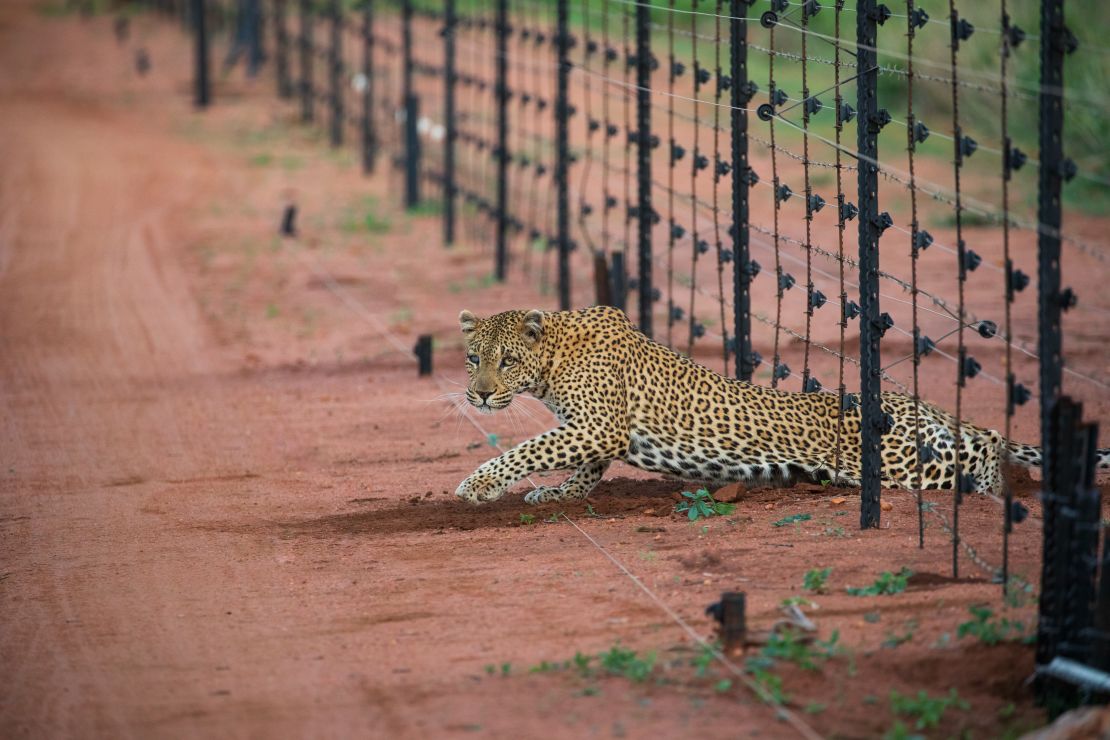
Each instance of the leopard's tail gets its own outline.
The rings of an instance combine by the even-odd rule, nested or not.
[[[1007,452],[1011,462],[1028,467],[1042,467],[1042,449],[1038,446],[1028,445],[1010,441],[1007,445]],[[1110,469],[1110,448],[1097,450],[1096,462],[1099,469]]]

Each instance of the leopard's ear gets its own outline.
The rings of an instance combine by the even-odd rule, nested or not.
[[[532,345],[538,342],[542,336],[543,332],[543,311],[534,309],[527,312],[523,318],[521,328],[521,334],[527,344]]]
[[[476,329],[480,321],[474,314],[467,310],[462,310],[459,315],[459,321],[461,330],[464,334],[469,333]]]

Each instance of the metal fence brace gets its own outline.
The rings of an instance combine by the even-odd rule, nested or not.
[[[360,122],[360,133],[363,173],[368,174],[374,171],[377,152],[374,118],[374,98],[375,90],[373,56],[374,46],[374,15],[373,10],[374,0],[364,0],[362,11],[362,74],[363,78],[362,103],[362,110]]]
[[[342,77],[342,29],[343,19],[340,0],[330,0],[329,13],[330,40],[328,54],[330,126],[329,127],[330,143],[334,148],[343,144],[344,117]]]
[[[404,170],[404,203],[406,208],[413,208],[420,203],[420,180],[419,175],[420,143],[418,133],[419,101],[413,90],[413,76],[412,29],[413,9],[412,0],[404,0],[402,4],[402,52],[403,58],[402,81],[404,117],[404,141],[405,145],[403,166]]]
[[[444,245],[450,247],[455,241],[456,210],[455,149],[457,134],[455,94],[457,81],[456,66],[456,35],[457,21],[455,0],[445,0],[443,33],[444,41],[444,107],[445,127],[443,161],[443,213]]]

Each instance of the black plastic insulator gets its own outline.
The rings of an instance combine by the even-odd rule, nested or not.
[[[720,253],[720,259],[722,263],[731,263],[733,259],[733,253],[731,249],[725,249],[723,248]]]
[[[1078,296],[1072,288],[1068,287],[1059,292],[1059,304],[1062,311],[1067,311],[1076,306],[1078,302]]]
[[[619,57],[618,53],[616,49],[612,47],[606,47],[604,54],[605,59],[606,63],[610,63],[614,61]]]
[[[839,213],[841,221],[845,222],[854,220],[858,213],[858,209],[852,202],[845,201],[840,204]]]
[[[776,107],[779,107],[788,102],[789,98],[785,90],[776,88],[772,92],[770,96],[772,104]]]
[[[722,160],[718,159],[716,166],[716,174],[721,177],[727,176],[731,170],[731,166],[729,162]]]
[[[965,353],[961,360],[960,368],[962,377],[968,379],[976,377],[979,373],[981,369],[981,364],[973,357]]]
[[[590,119],[588,125],[588,129],[591,133],[600,129],[601,125],[600,121],[594,119]]]
[[[922,143],[929,137],[930,131],[926,125],[921,121],[917,121],[914,125],[913,134],[913,139],[915,143]]]
[[[1013,300],[1013,294],[1024,290],[1030,284],[1030,277],[1019,269],[1014,269],[1011,263],[1008,267],[1008,291],[1010,300]]]
[[[780,272],[778,279],[778,288],[781,293],[792,288],[796,284],[796,280],[790,273]]]
[[[923,251],[929,247],[933,242],[934,240],[931,234],[926,230],[921,229],[916,231],[913,238],[913,245],[915,250],[919,251]]]
[[[976,329],[982,338],[990,339],[997,335],[998,326],[995,322],[988,320],[981,320],[977,326]]]
[[[679,77],[684,73],[686,68],[684,63],[680,62],[681,61],[672,60],[671,69],[671,75],[673,79]]]
[[[700,338],[704,336],[706,331],[704,325],[695,321],[691,328],[691,333],[693,338],[696,339]]]
[[[838,110],[837,122],[842,125],[851,121],[854,119],[856,112],[852,106],[845,102],[843,102]]]
[[[776,201],[780,203],[787,201],[793,194],[793,192],[787,184],[783,183],[776,187],[775,191]]]
[[[890,9],[885,5],[879,5],[871,10],[871,17],[878,25],[882,26],[892,15]]]
[[[695,89],[699,89],[703,84],[708,83],[712,76],[710,70],[701,66],[696,62],[694,64],[694,69]]]
[[[776,13],[772,11],[765,11],[760,18],[760,22],[761,26],[767,29],[773,28],[778,22],[778,17]]]
[[[977,482],[976,477],[970,473],[961,473],[959,478],[958,489],[961,494],[974,492],[976,490]]]
[[[975,271],[982,261],[982,257],[974,251],[966,248],[963,255],[963,267],[968,272]]]
[[[1008,150],[1007,157],[1007,163],[1010,170],[1016,171],[1021,169],[1027,161],[1028,159],[1027,155],[1021,150],[1015,146],[1011,146]]]
[[[827,303],[827,297],[819,290],[815,289],[811,289],[808,302],[810,311],[819,309]]]
[[[915,8],[910,17],[910,23],[911,27],[918,29],[924,28],[929,19],[927,12],[920,8]]]
[[[749,260],[747,267],[745,270],[750,279],[754,279],[761,271],[761,265],[755,260]]]
[[[883,312],[874,323],[873,325],[880,337],[884,336],[887,330],[893,327],[896,324],[888,312]]]
[[[1009,396],[1011,407],[1011,414],[1013,406],[1025,405],[1032,397],[1031,391],[1027,387],[1020,383],[1015,382],[1011,373],[1010,380]]]
[[[891,122],[892,118],[888,110],[884,108],[880,108],[871,118],[869,127],[872,132],[877,133],[882,130],[885,126]]]
[[[939,455],[933,446],[922,444],[918,448],[918,458],[920,463],[925,464],[939,459]]]
[[[774,109],[769,103],[762,103],[757,108],[757,116],[764,121],[770,121],[774,116]]]
[[[1016,48],[1020,46],[1022,42],[1026,39],[1027,35],[1024,30],[1017,26],[1010,24],[1007,30],[1007,35],[1010,48]]]
[[[1060,176],[1066,181],[1072,180],[1078,172],[1078,168],[1074,161],[1069,158],[1064,158],[1060,163],[1058,169]]]
[[[717,73],[718,95],[722,92],[727,91],[731,88],[732,81],[730,76],[723,74],[719,69]]]
[[[914,342],[915,351],[918,357],[927,357],[935,349],[936,345],[934,341],[929,337],[921,333],[920,330],[916,330],[916,334]]]
[[[781,362],[776,365],[773,371],[773,377],[778,380],[782,380],[790,376],[791,372],[789,366],[785,363]]]
[[[606,126],[606,133],[607,137],[611,138],[616,136],[619,132],[618,128],[615,124],[609,123]]]
[[[881,434],[888,434],[893,430],[895,423],[893,416],[889,413],[884,413],[875,420],[875,426],[877,427]]]
[[[710,163],[708,157],[699,153],[695,153],[693,160],[694,171],[706,169]]]
[[[683,158],[686,150],[680,145],[676,143],[672,140],[671,145],[671,163],[672,165]]]
[[[803,386],[803,392],[808,393],[814,393],[822,391],[822,384],[814,377],[808,377]]]
[[[669,316],[672,323],[682,320],[684,316],[684,310],[681,306],[673,305],[673,303],[670,307],[670,311]]]
[[[849,300],[843,304],[842,317],[844,321],[853,319],[859,316],[861,312],[861,308],[856,302]]]
[[[893,226],[893,220],[888,211],[884,211],[878,215],[878,217],[874,220],[874,224],[881,234],[889,228]]]
[[[802,11],[803,17],[814,17],[820,12],[821,6],[818,0],[805,0],[802,5]]]
[[[804,106],[804,110],[807,115],[816,115],[822,108],[822,103],[816,96],[812,96],[805,99]]]
[[[844,412],[849,412],[860,407],[860,402],[858,394],[847,393],[843,395],[841,402],[841,410]]]
[[[1029,510],[1022,502],[1015,500],[1010,500],[1010,518],[1013,523],[1019,524],[1026,520],[1029,514]]]
[[[826,202],[819,194],[813,193],[807,199],[807,208],[811,213],[815,213],[821,211]]]
[[[959,142],[959,150],[961,158],[968,157],[975,153],[978,147],[977,142],[969,136],[961,136]]]
[[[760,180],[759,176],[750,166],[747,170],[746,178],[749,186],[753,186],[757,184]]]
[[[741,94],[741,99],[745,104],[758,93],[759,89],[758,84],[751,80],[749,80],[740,88]]]
[[[685,235],[686,231],[683,226],[677,223],[672,222],[671,227],[670,234],[672,239],[677,240],[681,239]]]
[[[973,34],[975,30],[974,26],[968,21],[966,19],[960,18],[955,24],[952,30],[954,37],[961,41],[969,39]]]
[[[704,254],[708,252],[710,248],[708,241],[703,239],[698,239],[696,242],[695,248],[698,254]]]

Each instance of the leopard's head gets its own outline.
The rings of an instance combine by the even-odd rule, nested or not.
[[[544,334],[544,313],[538,310],[502,312],[484,320],[464,309],[459,316],[460,325],[465,338],[466,366],[469,378],[466,393],[467,400],[481,412],[488,413],[505,408],[510,404],[515,394],[532,389],[538,384],[542,366],[538,350]]]

